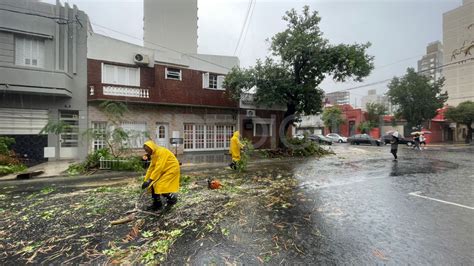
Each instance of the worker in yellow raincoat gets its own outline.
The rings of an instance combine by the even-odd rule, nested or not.
[[[229,166],[233,169],[235,170],[237,166],[237,164],[241,159],[241,149],[243,146],[240,141],[239,139],[240,135],[239,131],[235,131],[230,141],[230,148],[229,150],[232,158],[232,162]]]
[[[172,152],[165,148],[159,146],[150,140],[151,141],[146,141],[143,147],[149,157],[151,157],[151,161],[142,185],[142,189],[148,188],[151,192],[153,201],[153,205],[149,209],[154,210],[158,210],[162,208],[162,197],[170,207],[171,206],[177,203],[177,197],[174,193],[179,192],[180,174],[180,169],[178,160]]]

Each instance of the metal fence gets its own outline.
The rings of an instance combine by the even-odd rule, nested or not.
[[[102,157],[99,161],[99,169],[102,170],[124,170],[124,168],[129,168],[132,161],[125,159],[106,159]],[[147,169],[149,165],[150,161],[141,161],[140,164],[142,165],[143,169]],[[128,170],[132,170],[130,169],[125,169]]]

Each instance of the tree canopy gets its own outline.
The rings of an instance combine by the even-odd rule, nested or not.
[[[443,106],[448,97],[447,92],[442,93],[442,89],[444,82],[443,78],[436,81],[432,82],[426,77],[415,72],[414,68],[407,68],[407,74],[401,78],[395,77],[389,82],[387,95],[393,105],[397,106],[397,110],[395,114],[397,118],[404,118],[407,122],[409,127],[415,127],[420,128],[422,123],[434,117],[437,113],[437,109]]]
[[[387,109],[385,105],[378,103],[368,103],[366,104],[367,116],[367,120],[370,124],[369,128],[373,128],[379,126],[380,116],[384,115],[387,113]]]
[[[466,101],[461,103],[456,107],[451,107],[447,110],[445,114],[446,118],[455,122],[458,123],[466,125],[468,129],[468,132],[465,139],[465,142],[469,144],[472,139],[472,124],[474,121],[474,102],[470,101]]]
[[[342,113],[341,109],[336,106],[331,106],[333,107],[329,107],[325,108],[322,114],[322,119],[325,126],[325,127],[329,128],[330,132],[334,132],[336,128],[337,129],[338,129],[340,125],[345,123],[345,119],[342,115]]]
[[[292,116],[304,114],[308,115],[322,112],[324,92],[318,86],[327,77],[331,77],[336,81],[345,81],[350,78],[356,81],[361,81],[364,77],[368,76],[373,68],[373,57],[366,54],[371,43],[361,44],[347,44],[332,45],[324,37],[319,27],[319,23],[321,19],[316,11],[311,12],[306,5],[300,15],[293,8],[283,16],[283,20],[287,22],[287,29],[278,33],[271,38],[270,50],[273,55],[263,60],[258,60],[255,66],[246,69],[237,67],[231,70],[226,77],[224,85],[232,98],[239,99],[242,93],[248,92],[251,88],[256,88],[255,99],[256,104],[264,106],[270,106],[277,104],[286,106],[285,119],[290,122],[284,126],[285,131],[295,121]]]

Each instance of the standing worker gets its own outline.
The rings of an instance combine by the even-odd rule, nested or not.
[[[155,211],[162,208],[162,203],[161,199],[163,197],[169,207],[177,203],[177,197],[174,193],[179,192],[180,169],[178,160],[173,153],[164,147],[160,147],[152,141],[150,140],[145,142],[143,147],[149,157],[151,157],[151,161],[142,185],[142,189],[150,188],[153,201],[153,205],[149,209]]]
[[[391,143],[391,153],[392,153],[394,157],[394,161],[397,161],[397,155],[399,140],[399,136],[398,132],[394,132],[392,135],[392,139],[390,143]]]
[[[240,134],[239,131],[235,131],[230,141],[230,151],[232,159],[232,163],[229,166],[232,168],[230,169],[236,170],[237,169],[237,165],[241,158],[240,153],[241,155],[241,149],[243,146],[240,141],[239,138]]]

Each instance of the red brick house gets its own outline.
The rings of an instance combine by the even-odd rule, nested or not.
[[[362,133],[358,129],[359,124],[365,121],[367,117],[365,112],[359,108],[354,108],[349,104],[344,104],[342,105],[335,105],[342,110],[342,115],[345,119],[345,123],[341,124],[338,129],[334,130],[333,128],[334,133],[337,133],[343,136],[349,137],[355,134],[359,134]],[[329,128],[325,127],[324,134],[330,133]]]
[[[184,138],[184,144],[179,146],[178,152],[224,150],[228,149],[231,136],[235,130],[241,129],[243,137],[254,139],[257,148],[271,148],[278,144],[278,132],[271,130],[281,122],[282,111],[257,109],[247,112],[248,108],[240,108],[239,102],[231,100],[226,94],[222,84],[226,74],[232,67],[240,64],[237,57],[173,53],[146,48],[100,35],[95,34],[89,38],[88,65],[88,115],[91,128],[102,130],[108,126],[106,115],[99,109],[99,104],[106,100],[126,102],[129,110],[123,117],[122,129],[144,133],[129,142],[131,147],[139,149],[147,137],[156,141],[159,145],[171,148],[170,138]],[[104,147],[103,141],[94,140],[90,148],[94,149]],[[243,127],[248,118],[252,119],[252,130]]]

